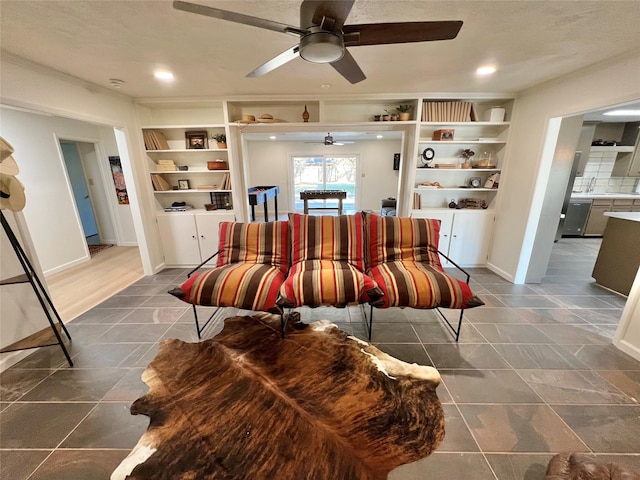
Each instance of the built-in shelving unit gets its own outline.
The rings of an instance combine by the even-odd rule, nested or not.
[[[369,133],[400,132],[402,136],[400,171],[398,175],[398,211],[400,215],[424,216],[440,214],[453,224],[458,213],[457,231],[461,232],[461,222],[481,222],[483,231],[491,226],[500,188],[485,188],[489,179],[501,175],[505,166],[510,119],[514,101],[512,97],[436,98],[401,95],[374,95],[368,96],[304,97],[246,97],[199,102],[191,101],[141,101],[138,106],[142,131],[159,131],[166,137],[168,148],[146,150],[149,174],[161,174],[170,186],[169,190],[154,190],[159,224],[165,238],[173,231],[188,230],[190,238],[201,238],[201,230],[211,227],[201,215],[232,215],[249,222],[247,204],[247,168],[243,150],[246,146],[243,135],[250,133],[272,134],[307,132],[364,132]],[[430,121],[425,116],[424,102],[441,102],[464,101],[473,105],[473,114],[465,121]],[[491,163],[474,168],[425,168],[421,154],[428,148],[436,152],[430,167],[442,163],[459,165],[461,151],[468,148],[475,152],[475,161],[482,159],[485,151],[492,156]],[[212,135],[226,133],[228,148],[218,148],[212,143],[201,149],[186,148],[185,133],[193,130],[206,131],[209,141]],[[449,210],[448,205],[452,200],[457,203],[464,199],[485,201],[486,209]],[[186,259],[163,237],[165,252],[170,251],[168,264],[191,264],[196,258]],[[194,205],[195,211],[165,213],[164,209],[176,201],[185,201]],[[214,203],[220,194],[227,194],[230,202],[222,207],[230,210],[205,211],[205,205]],[[400,105],[410,105],[409,120],[387,120],[383,115],[397,113]],[[187,169],[168,172],[158,167],[162,160],[170,160]],[[434,140],[434,131],[448,129],[455,131],[453,140]],[[228,161],[229,169],[207,170],[207,162],[216,160]],[[488,116],[494,106],[504,109],[505,115],[499,121]],[[418,195],[421,209],[412,208],[412,201]],[[231,185],[222,186],[224,177],[229,177]],[[441,188],[425,188],[423,184],[434,184]],[[190,216],[192,223],[186,224],[184,218]],[[180,249],[187,245],[175,240]]]

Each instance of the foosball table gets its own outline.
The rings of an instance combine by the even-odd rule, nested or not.
[[[248,188],[249,203],[251,207],[251,211],[252,221],[255,221],[255,206],[263,203],[264,211],[264,221],[268,223],[268,200],[274,198],[275,221],[278,219],[278,211],[277,198],[279,191],[279,186],[256,186]]]
[[[311,210],[338,210],[338,215],[342,215],[343,207],[343,199],[345,199],[347,195],[347,191],[337,190],[304,190],[300,192],[300,198],[304,203],[304,214],[308,214],[309,209],[308,204],[308,200],[313,200],[338,199],[338,207],[312,207]]]

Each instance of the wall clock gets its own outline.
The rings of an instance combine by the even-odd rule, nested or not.
[[[472,177],[471,179],[470,177],[469,183],[472,188],[479,188],[481,184],[481,178],[479,177]]]
[[[432,162],[435,157],[435,151],[431,148],[427,148],[422,152],[421,159],[424,167],[425,167],[429,168]]]

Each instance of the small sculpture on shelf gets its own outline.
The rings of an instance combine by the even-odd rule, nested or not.
[[[307,109],[307,105],[305,103],[305,106],[304,111],[302,115],[303,121],[304,123],[308,123],[309,121],[310,115]]]

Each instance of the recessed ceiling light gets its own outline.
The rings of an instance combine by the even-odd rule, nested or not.
[[[489,75],[495,73],[497,67],[493,66],[482,66],[484,67],[479,67],[475,72],[479,75]]]
[[[383,138],[383,135],[379,134],[375,136],[377,137],[375,138],[379,139]]]
[[[154,77],[160,80],[169,81],[174,80],[174,75],[172,72],[166,71],[157,71],[154,73]]]
[[[614,110],[603,113],[603,115],[614,116],[636,116],[640,115],[640,110],[626,110],[620,109],[618,110]]]
[[[277,137],[273,135],[269,137],[271,140],[275,140],[276,138]]]

